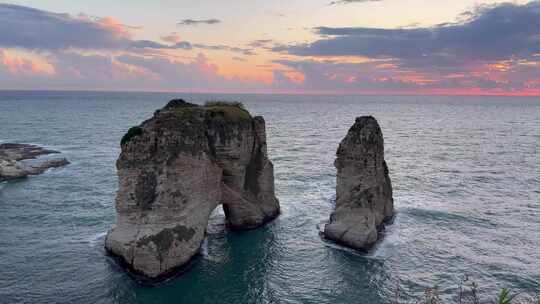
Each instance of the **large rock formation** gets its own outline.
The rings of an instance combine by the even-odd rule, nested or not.
[[[326,238],[356,249],[367,249],[378,240],[378,231],[383,227],[385,222],[392,219],[394,212],[391,182],[387,165],[384,159],[384,145],[382,132],[376,120],[372,116],[357,118],[355,123],[340,144],[337,153],[335,164],[337,171],[336,206],[335,211],[331,214],[329,223],[325,226],[324,233]]]
[[[116,201],[117,223],[108,233],[105,244],[107,250],[123,259],[132,271],[153,279],[165,276],[186,263],[197,253],[204,238],[209,216],[218,205],[222,204],[229,227],[236,229],[255,229],[279,215],[279,203],[274,193],[273,165],[267,157],[265,123],[263,117],[252,117],[244,108],[233,105],[219,104],[212,106],[200,106],[173,99],[166,107],[157,111],[152,118],[129,130],[122,140],[122,151],[117,162],[119,185]]]
[[[56,154],[61,152],[45,149],[35,145],[11,143],[0,144],[0,182],[27,177],[31,175],[37,175],[43,173],[48,169],[67,165],[69,162],[65,158],[49,159],[34,165],[26,164],[20,161],[38,158],[40,156],[50,154]]]

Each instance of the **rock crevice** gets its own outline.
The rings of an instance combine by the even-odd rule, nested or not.
[[[384,145],[383,134],[377,121],[370,116],[356,118],[355,124],[351,127],[346,136],[339,145],[335,166],[337,170],[336,207],[324,229],[324,236],[328,239],[356,249],[367,249],[377,241],[379,231],[383,228],[385,223],[392,219],[394,214],[394,204],[392,194],[392,187],[388,168],[384,158]]]
[[[122,140],[122,151],[117,162],[119,185],[116,201],[117,223],[108,233],[105,244],[108,251],[122,258],[132,270],[148,278],[154,279],[167,275],[188,262],[198,251],[203,240],[210,214],[219,205],[223,205],[228,225],[235,229],[251,229],[259,227],[277,216],[280,210],[274,190],[273,165],[267,157],[265,123],[263,117],[253,117],[244,109],[235,105],[201,106],[174,99],[162,109],[155,112],[152,118],[131,129]]]

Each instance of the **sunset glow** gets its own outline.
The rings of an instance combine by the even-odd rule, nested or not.
[[[458,0],[445,5],[423,0],[410,1],[407,7],[423,7],[417,11],[404,13],[404,3],[397,1],[354,1],[333,5],[324,0],[310,1],[297,0],[286,6],[266,3],[242,3],[218,4],[213,1],[203,1],[196,7],[180,2],[161,1],[136,5],[121,1],[112,4],[97,0],[92,7],[71,1],[15,1],[11,4],[0,4],[0,89],[108,90],[218,92],[342,94],[410,94],[489,95],[539,95],[540,88],[540,1],[518,1],[514,2]]]

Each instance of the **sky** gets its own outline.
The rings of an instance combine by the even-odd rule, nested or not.
[[[540,96],[540,1],[406,0],[209,0],[187,1],[180,0],[144,1],[140,0],[90,1],[56,0],[0,1],[0,89],[212,92],[239,93],[362,94],[512,95]]]

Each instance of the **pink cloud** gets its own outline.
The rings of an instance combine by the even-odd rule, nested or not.
[[[103,18],[99,18],[97,21],[98,24],[114,33],[119,37],[129,39],[131,38],[131,34],[130,32],[131,28],[123,24],[119,21],[116,19],[112,17],[105,17]]]
[[[46,62],[40,62],[33,59],[18,55],[9,53],[4,50],[0,49],[0,63],[6,68],[8,72],[14,75],[24,75],[28,76],[35,75],[52,75],[56,73],[54,67]]]

